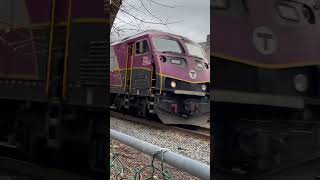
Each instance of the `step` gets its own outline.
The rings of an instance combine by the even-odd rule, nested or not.
[[[102,50],[107,51],[107,46],[103,44],[95,44],[97,45],[92,45],[90,46],[90,50],[94,50],[92,49],[98,50]]]
[[[8,148],[12,148],[12,149],[16,148],[16,145],[10,144],[7,142],[0,142],[0,146]]]
[[[92,41],[91,40],[90,45],[107,45],[108,44],[107,41]]]
[[[109,106],[110,109],[118,109],[114,106]]]
[[[47,142],[48,147],[57,149],[61,147],[59,146],[61,146],[59,141],[56,139],[48,139]]]
[[[106,54],[89,54],[89,58],[108,58],[108,55]]]
[[[49,125],[56,126],[58,125],[58,119],[56,118],[50,118],[49,121]]]

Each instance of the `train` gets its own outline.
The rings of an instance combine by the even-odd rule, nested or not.
[[[205,126],[208,124],[210,109],[209,87],[210,79],[210,64],[201,46],[197,44],[185,37],[169,33],[151,29],[128,37],[111,44],[110,55],[110,105],[112,108],[120,111],[127,110],[135,112],[138,116],[145,117],[149,115],[155,115],[165,124],[174,124],[198,126]]]
[[[108,130],[108,87],[109,47],[110,21],[113,22],[109,12],[117,13],[118,7],[113,5],[107,0],[88,1],[84,0],[29,0],[25,1],[3,0],[0,4],[0,106],[1,111],[0,122],[0,147],[10,148],[15,152],[13,157],[29,161],[75,170],[82,173],[107,174]]]
[[[314,163],[320,156],[320,123],[319,119],[320,91],[320,83],[319,79],[320,71],[320,54],[318,48],[319,38],[320,16],[319,12],[320,4],[318,0],[266,0],[262,1],[248,0],[217,0],[211,2],[211,35],[212,39],[211,44],[211,63],[213,67],[211,75],[211,101],[214,105],[212,119],[214,149],[213,166],[216,172],[227,174],[235,174],[248,177],[270,173],[280,172],[284,169],[296,166],[302,166],[310,162]],[[320,163],[312,167],[320,167]],[[306,173],[301,177],[308,177]]]

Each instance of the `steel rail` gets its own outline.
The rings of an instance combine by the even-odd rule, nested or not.
[[[185,135],[196,137],[207,141],[210,141],[210,129],[201,128],[195,129],[197,130],[192,130],[180,127],[176,127],[176,126],[162,124],[159,122],[148,120],[133,116],[113,111],[110,111],[110,116],[111,116],[136,123],[142,124],[148,126],[157,128],[161,129],[170,130],[175,132],[182,133]],[[206,132],[202,132],[204,131],[208,131]],[[200,130],[201,130],[203,131],[199,131]]]
[[[28,162],[6,157],[0,156],[0,179],[15,179],[19,180],[20,177],[21,179],[25,180],[29,179],[32,180],[36,179],[45,180],[58,180],[56,179],[67,180],[73,179],[82,180],[95,180],[92,178],[83,176],[67,172],[64,171],[51,168],[45,168],[33,163]]]

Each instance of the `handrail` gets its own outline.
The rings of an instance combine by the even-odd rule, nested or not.
[[[132,75],[133,71],[132,73],[133,69],[133,65],[135,54],[136,49],[135,44],[134,42],[131,55],[131,67],[130,76],[129,93],[131,93],[132,83]]]
[[[55,19],[56,1],[57,0],[52,0],[51,8],[51,12],[50,29],[49,45],[48,54],[48,60],[47,71],[46,88],[46,92],[47,96],[49,96],[49,92],[51,77],[52,56],[53,48],[54,29],[55,23],[54,24]]]
[[[68,0],[68,17],[66,30],[65,47],[64,65],[63,80],[63,88],[62,92],[63,96],[63,99],[65,99],[67,95],[68,79],[67,72],[68,74],[68,67],[69,49],[70,40],[71,30],[72,12],[72,0]]]

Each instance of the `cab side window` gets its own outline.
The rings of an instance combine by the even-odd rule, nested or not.
[[[12,10],[11,12],[12,8],[12,2],[8,0],[1,0],[0,11],[0,28],[7,28],[11,26],[12,26],[13,22],[12,21]]]
[[[139,54],[143,54],[149,52],[149,46],[147,40],[143,40],[143,41],[136,42],[136,52],[137,56]]]
[[[229,5],[229,4],[228,0],[212,0],[211,3],[212,3],[211,6],[215,9],[227,9]]]

